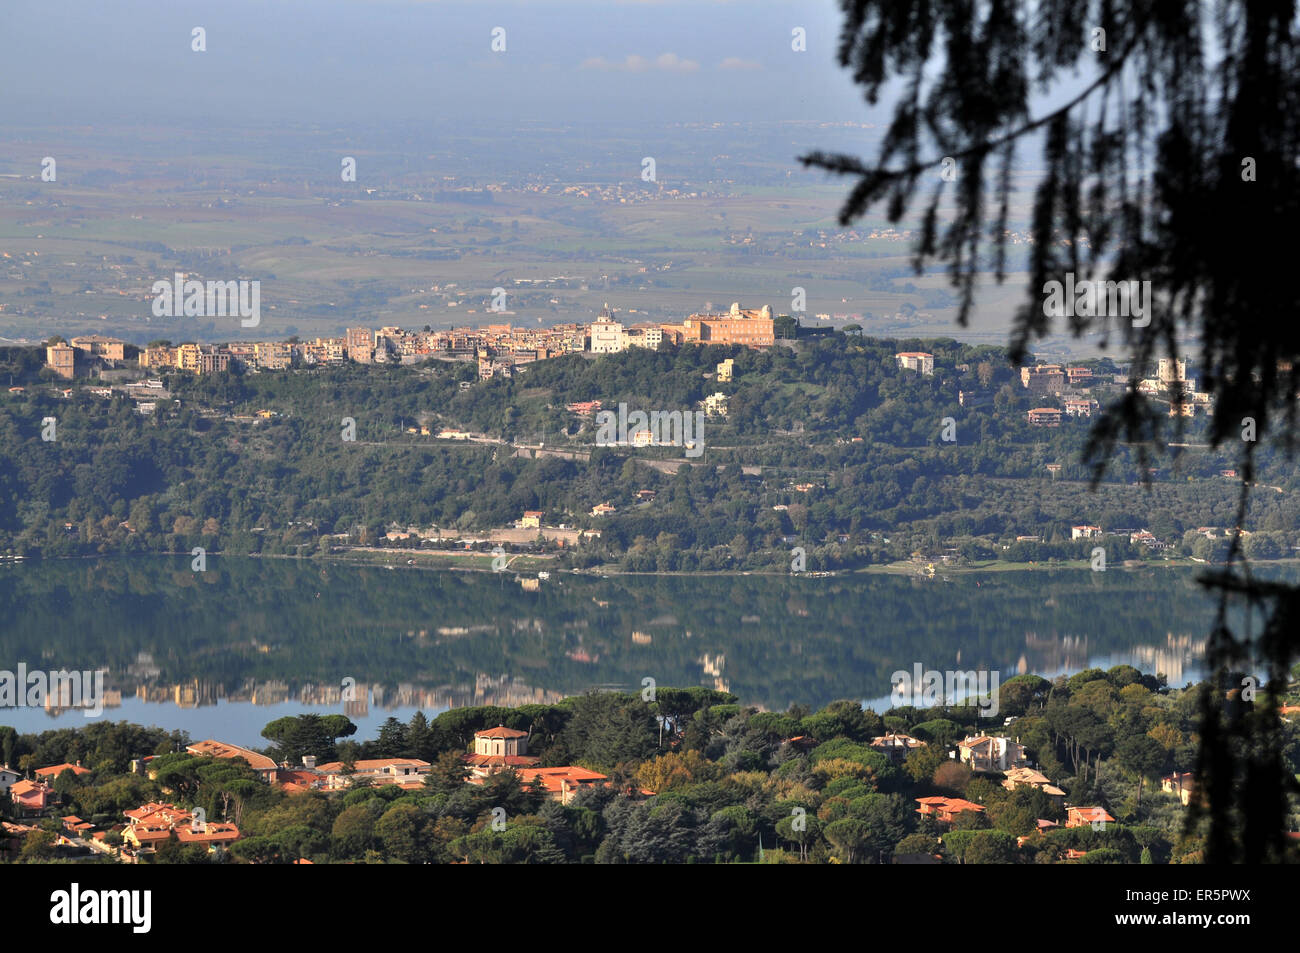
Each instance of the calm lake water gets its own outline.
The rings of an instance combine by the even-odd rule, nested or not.
[[[1174,687],[1196,680],[1214,606],[1191,570],[1159,568],[1100,572],[1074,570],[969,574],[930,579],[876,574],[816,578],[763,576],[690,577],[553,575],[549,581],[505,574],[361,567],[306,561],[209,557],[207,572],[191,572],[188,557],[152,557],[0,564],[0,670],[104,669],[109,702],[102,717],[134,721],[249,745],[261,745],[260,729],[274,718],[306,711],[347,712],[369,738],[385,718],[476,704],[519,705],[607,687],[639,691],[647,677],[662,686],[704,685],[732,691],[745,703],[778,710],[797,702],[816,707],[838,698],[860,699],[879,710],[887,708],[891,673],[919,662],[928,669],[998,670],[1004,679],[1026,671],[1049,676],[1124,663],[1165,676]],[[0,722],[26,732],[88,723],[83,710],[0,708]]]

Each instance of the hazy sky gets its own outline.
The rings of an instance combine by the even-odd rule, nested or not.
[[[475,118],[707,120],[808,119],[867,121],[867,105],[834,60],[841,18],[834,0],[665,0],[661,2],[618,2],[614,0],[237,0],[4,0],[0,5],[0,71],[7,114],[15,121],[86,123],[99,119],[153,122],[181,117],[227,129],[242,122]],[[207,52],[191,50],[192,28],[205,28]],[[792,29],[805,29],[807,52],[792,51]],[[505,29],[505,52],[492,52],[492,30]]]

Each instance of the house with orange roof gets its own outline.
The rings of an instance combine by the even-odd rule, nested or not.
[[[267,756],[243,747],[209,739],[186,746],[188,752],[195,755],[234,760],[243,759],[257,772],[263,781],[270,783],[274,781],[279,766]]]
[[[329,790],[340,790],[350,787],[357,778],[365,778],[375,785],[395,784],[406,789],[412,789],[422,787],[431,767],[430,762],[412,758],[360,759],[352,763],[351,772],[346,774],[344,762],[331,762],[316,767],[316,773],[325,779],[325,787]]]
[[[526,788],[536,783],[542,785],[550,798],[567,806],[580,790],[591,788],[608,780],[607,776],[576,766],[541,768],[522,768],[518,772],[522,786]]]
[[[1115,819],[1102,807],[1067,807],[1067,820],[1065,826],[1069,828],[1087,826],[1098,824],[1114,823]]]
[[[957,815],[965,812],[984,813],[985,809],[982,805],[963,799],[937,796],[916,799],[919,806],[917,812],[925,816],[933,816],[942,823],[952,823]]]
[[[326,783],[315,770],[304,769],[294,769],[280,768],[277,772],[273,785],[290,794],[302,793],[326,787]]]
[[[90,773],[89,769],[82,767],[79,761],[75,763],[64,763],[43,768],[37,769],[35,773],[37,777],[45,780],[52,781],[56,779],[65,771],[70,770],[78,777]]]
[[[227,846],[240,838],[240,833],[236,825],[228,823],[214,823],[210,822],[202,825],[190,826],[177,826],[172,830],[180,844],[202,844],[207,846],[211,853],[219,847]]]
[[[474,738],[475,752],[466,756],[466,762],[471,768],[472,779],[482,780],[490,775],[509,768],[517,770],[537,766],[540,759],[527,755],[528,733],[498,725],[497,727],[476,732]]]
[[[19,815],[41,813],[58,800],[58,796],[50,786],[44,782],[24,779],[11,786],[9,790],[10,799]]]
[[[234,824],[208,822],[198,823],[192,813],[172,804],[151,802],[123,813],[130,823],[122,833],[123,841],[136,851],[153,850],[174,837],[183,844],[204,844],[213,851],[238,839],[241,835]]]
[[[190,812],[170,804],[151,802],[134,809],[123,812],[131,827],[150,828],[170,828],[176,824],[190,823],[193,816]]]
[[[74,835],[79,836],[94,829],[94,824],[87,822],[75,815],[69,815],[61,818],[65,831]]]
[[[123,841],[136,851],[155,849],[171,839],[172,831],[171,827],[160,827],[130,826],[123,833]]]

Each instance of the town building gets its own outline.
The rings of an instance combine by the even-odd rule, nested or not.
[[[122,340],[96,335],[86,335],[72,338],[70,342],[72,347],[83,352],[88,357],[92,357],[110,361],[121,361],[125,359],[125,344]]]
[[[372,330],[368,328],[349,328],[346,332],[346,343],[348,359],[357,363],[366,364],[373,363],[374,351],[374,336]]]
[[[1157,377],[1160,383],[1167,387],[1177,382],[1186,382],[1186,363],[1185,359],[1160,358],[1158,362],[1158,372]]]
[[[759,310],[741,309],[738,303],[733,303],[728,312],[717,314],[693,314],[682,322],[680,329],[682,342],[691,343],[737,345],[752,347],[769,347],[775,345],[774,322],[770,306],[765,305]]]
[[[59,376],[66,379],[72,379],[75,374],[75,365],[77,349],[65,343],[58,343],[47,346],[46,366],[52,370]]]
[[[589,327],[589,350],[594,354],[620,353],[625,347],[624,328],[622,324],[612,319],[607,307]],[[662,340],[662,332],[659,339]]]
[[[1032,426],[1059,427],[1061,422],[1062,412],[1059,408],[1032,408],[1027,414],[1028,423]]]
[[[925,352],[901,352],[896,354],[896,359],[900,368],[908,370],[918,371],[923,375],[933,375],[934,366],[933,355]]]
[[[1022,386],[1032,394],[1041,396],[1052,395],[1060,395],[1066,386],[1066,376],[1059,364],[1046,364],[1020,368]]]

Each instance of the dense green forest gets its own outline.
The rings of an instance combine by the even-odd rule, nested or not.
[[[1137,454],[1123,445],[1097,492],[1090,492],[1084,452],[1091,422],[1068,417],[1059,429],[1031,428],[1024,411],[1055,400],[1028,395],[1002,349],[939,341],[887,341],[834,333],[763,351],[712,346],[590,357],[572,355],[523,366],[512,379],[478,380],[468,364],[307,368],[253,374],[167,375],[172,398],[143,416],[126,397],[100,398],[79,387],[66,399],[47,387],[36,349],[0,348],[0,373],[27,390],[0,396],[0,549],[21,554],[206,550],[266,554],[318,550],[325,534],[346,534],[348,544],[374,543],[391,527],[441,527],[470,533],[513,524],[525,510],[542,510],[547,524],[599,528],[601,535],[564,554],[576,566],[617,562],[627,569],[664,571],[788,566],[792,544],[807,548],[809,569],[864,565],[955,548],[964,559],[1085,559],[1096,541],[1069,539],[1071,525],[1085,523],[1116,530],[1146,528],[1182,553],[1212,560],[1223,545],[1195,534],[1197,527],[1230,525],[1240,485],[1219,472],[1237,465],[1230,452],[1202,449],[1206,418],[1185,420],[1185,432],[1164,434],[1168,447],[1149,486],[1140,485]],[[607,407],[690,411],[706,395],[721,391],[729,396],[729,416],[706,420],[703,456],[687,461],[679,448],[596,447],[593,422],[564,410],[567,403],[599,399]],[[1295,469],[1261,447],[1246,552],[1257,559],[1293,555],[1300,518]],[[936,356],[932,378],[897,368],[894,352],[925,347]],[[419,427],[464,429],[502,442],[452,442],[418,434]],[[1123,535],[1104,540],[1111,561],[1145,555]],[[734,382],[718,384],[711,373],[724,356],[736,359]],[[534,456],[514,443],[574,450],[578,457]],[[56,418],[57,439],[42,440],[42,420]],[[356,441],[343,440],[344,417],[355,421]],[[618,511],[594,518],[590,508],[607,501]],[[956,440],[944,440],[945,418],[952,418]],[[638,490],[655,490],[653,502],[638,502]]]
[[[571,697],[555,705],[453,709],[433,719],[389,720],[374,739],[358,740],[346,717],[307,714],[266,725],[267,755],[295,763],[305,754],[352,763],[363,758],[418,757],[433,765],[421,789],[360,785],[345,792],[288,794],[259,781],[242,763],[189,756],[184,735],[110,722],[25,736],[0,727],[0,754],[23,769],[77,761],[92,770],[79,778],[66,770],[55,783],[67,810],[104,829],[120,823],[122,811],[163,799],[238,825],[242,836],[224,854],[171,842],[151,860],[159,863],[420,862],[578,863],[776,862],[887,863],[897,855],[928,855],[949,863],[1197,863],[1201,831],[1185,829],[1186,808],[1158,786],[1162,774],[1194,768],[1198,719],[1195,689],[1176,691],[1126,665],[1047,680],[1031,674],[1010,679],[999,687],[999,715],[1016,719],[1004,732],[1018,738],[1039,770],[1066,791],[1067,804],[1105,808],[1115,823],[1041,830],[1039,821],[1065,821],[1062,805],[1034,787],[1005,788],[998,774],[976,774],[947,753],[955,742],[983,730],[974,707],[897,708],[880,715],[851,701],[837,701],[815,712],[799,705],[777,713],[739,706],[733,696],[705,689],[659,689],[656,695],[602,693]],[[530,750],[546,765],[579,764],[606,774],[610,782],[560,804],[503,771],[481,785],[467,784],[463,757],[476,731],[501,724],[529,733]],[[957,796],[984,807],[982,812],[963,811],[949,824],[917,814],[916,797]],[[873,737],[899,730],[925,742],[898,764],[870,747]],[[27,834],[15,857],[37,863],[57,856],[50,817],[45,830]],[[1300,773],[1300,727],[1289,723],[1283,730],[1290,769]],[[131,759],[156,754],[145,775],[128,773]]]

